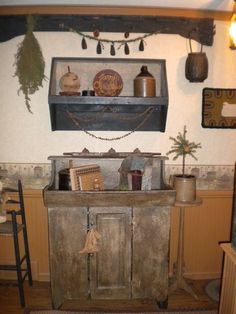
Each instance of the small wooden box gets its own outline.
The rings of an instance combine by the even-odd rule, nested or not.
[[[99,165],[94,164],[89,164],[91,165],[87,165],[76,167],[70,168],[71,187],[73,191],[78,190],[102,190],[104,189],[102,176]]]

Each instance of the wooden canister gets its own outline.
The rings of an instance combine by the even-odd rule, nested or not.
[[[148,67],[143,65],[141,68],[141,72],[138,74],[134,80],[134,96],[137,97],[155,97],[156,95],[156,82],[154,78],[148,71]]]
[[[206,54],[203,52],[199,52],[193,53],[189,53],[186,61],[185,68],[185,75],[187,79],[191,82],[203,82],[208,76],[208,60]]]
[[[191,39],[189,39],[190,52],[186,60],[185,69],[185,77],[191,82],[203,82],[208,76],[208,60],[206,55],[202,50],[202,44],[201,47],[201,51],[199,52],[192,52],[192,50]]]

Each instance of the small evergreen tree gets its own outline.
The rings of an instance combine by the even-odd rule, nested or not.
[[[175,160],[180,156],[182,156],[182,174],[184,177],[185,173],[185,163],[186,155],[191,155],[189,156],[193,157],[196,161],[197,159],[194,154],[198,148],[201,148],[201,144],[199,143],[190,142],[190,141],[186,139],[186,135],[187,131],[186,126],[184,126],[183,134],[180,133],[180,131],[176,137],[177,138],[171,137],[168,138],[173,141],[173,144],[170,151],[167,152],[167,156],[173,153],[176,155],[173,158],[173,160]]]

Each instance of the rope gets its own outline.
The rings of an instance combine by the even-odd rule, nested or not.
[[[76,115],[72,113],[67,110],[66,112],[68,116],[76,126],[80,128],[83,132],[92,137],[100,140],[109,141],[119,140],[124,138],[130,135],[142,127],[151,115],[153,113],[154,109],[153,107],[148,107],[145,111],[140,114],[136,115],[135,118],[119,117],[118,119],[125,121],[136,119],[141,116],[146,115],[142,121],[132,130],[125,134],[121,136],[109,138],[105,137],[98,136],[84,129],[80,124],[81,118],[77,117]],[[114,112],[116,111],[112,111],[113,116],[117,114],[118,115],[120,114],[116,113]],[[98,119],[97,117],[96,120]]]

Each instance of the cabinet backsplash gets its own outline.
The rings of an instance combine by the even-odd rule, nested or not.
[[[0,180],[3,184],[3,186],[7,186],[14,187],[18,178],[21,178],[23,182],[25,188],[32,189],[41,189],[49,183],[51,175],[51,163],[0,163]],[[208,189],[217,190],[233,189],[234,169],[234,165],[186,165],[186,172],[190,174],[195,174],[197,178],[197,188],[200,190],[204,190]],[[170,175],[181,173],[181,165],[173,164],[165,164],[165,179],[167,184],[170,180]]]

